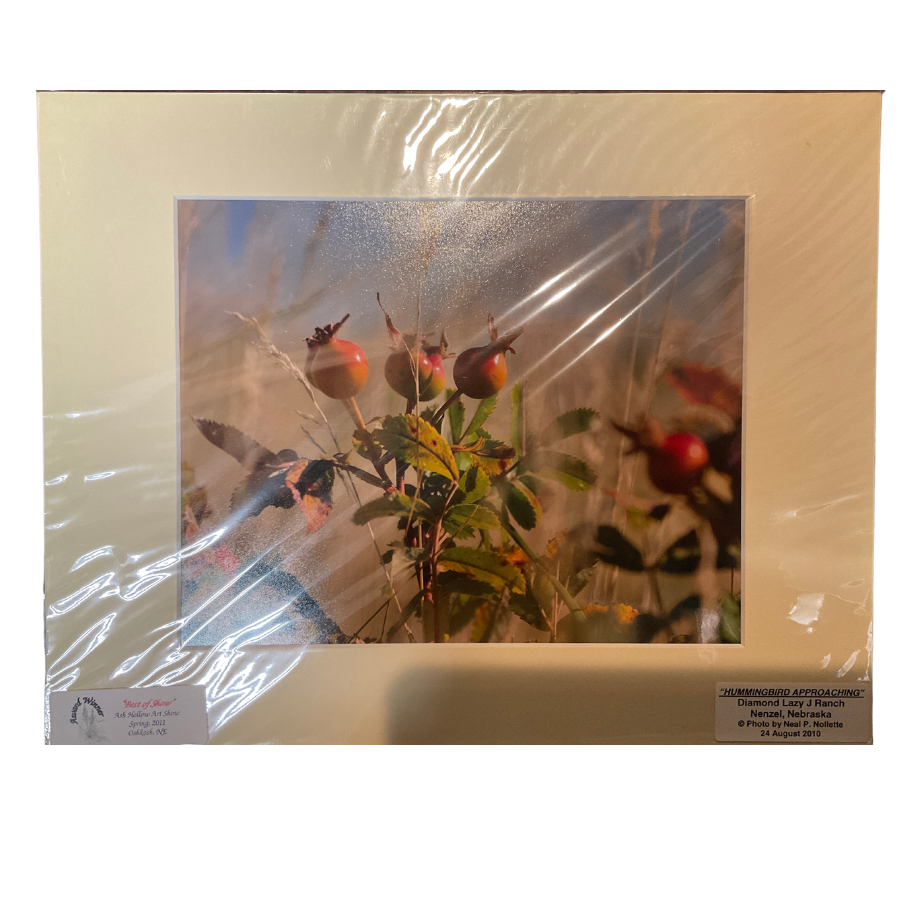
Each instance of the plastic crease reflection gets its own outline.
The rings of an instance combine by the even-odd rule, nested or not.
[[[193,633],[199,634],[266,581],[264,576],[243,584],[263,556],[248,553],[237,571],[218,572],[213,591],[185,617],[144,629],[136,646],[124,647],[112,677],[134,681],[136,687],[187,682],[206,685],[212,735],[293,671],[305,654],[294,646],[279,654],[253,647],[279,630],[278,619],[291,603],[242,624],[223,637],[216,633],[214,647],[185,650],[178,645],[186,628],[239,583],[242,588]],[[678,254],[684,252],[683,270],[706,249],[715,226],[694,227],[680,248],[663,253],[651,266],[636,265],[641,273],[623,288],[616,280],[636,243],[624,229],[603,234],[597,245],[558,272],[549,271],[513,296],[504,309],[490,310],[511,327],[527,323],[537,332],[542,316],[562,318],[567,302],[601,276],[610,280],[593,298],[593,304],[573,314],[571,331],[544,344],[534,356],[520,355],[510,366],[512,379],[525,378],[552,360],[563,360],[553,379],[567,373],[606,340],[609,353],[617,340],[607,340],[628,321],[640,320],[642,307],[658,302],[679,275],[670,269]],[[445,197],[456,192],[470,197],[513,140],[526,140],[534,123],[529,102],[508,105],[495,98],[430,98],[420,103],[403,100],[404,119],[398,124],[382,109],[376,127],[385,138],[368,144],[388,167],[389,177],[399,183],[423,188],[422,193]],[[222,527],[193,544],[139,568],[98,573],[114,555],[112,545],[98,547],[100,539],[87,545],[96,548],[79,556],[68,571],[77,572],[94,565],[82,578],[91,581],[48,607],[49,620],[75,612],[102,618],[72,641],[50,668],[56,690],[77,682],[80,665],[128,615],[133,622],[161,596],[167,596],[183,561],[207,550],[238,528],[248,510],[230,510]],[[339,279],[325,272],[318,283],[304,275],[302,292],[275,285],[265,312],[276,324],[290,302],[300,322],[342,301]],[[621,118],[617,124],[588,118],[581,123],[558,119],[558,153],[572,154],[586,129],[597,128],[596,147],[576,161],[573,168],[603,165],[602,153],[628,122]],[[802,594],[787,616],[798,624],[808,626],[819,620],[825,594]],[[485,339],[485,316],[471,314],[453,335],[456,349]],[[98,492],[118,489],[117,470],[101,471],[102,461],[82,481],[99,483]],[[856,497],[848,495],[817,506],[808,506],[776,515],[777,522],[815,513]],[[715,640],[719,619],[703,612],[699,634],[703,643]],[[485,187],[488,195],[515,196],[515,171],[509,183],[495,181]],[[843,677],[857,664],[859,649],[843,663],[837,677]],[[284,555],[299,568],[306,548],[300,539],[300,549]],[[356,125],[351,107],[341,121],[349,136]],[[111,411],[99,409],[64,414],[68,420]],[[252,299],[251,280],[242,271],[240,288]],[[148,557],[146,550],[127,557],[130,565]],[[700,657],[714,665],[717,653],[705,650]],[[76,521],[72,517],[47,528],[60,529]],[[81,619],[72,615],[72,633],[81,630]],[[537,157],[523,160],[523,167],[541,165]],[[374,271],[362,264],[360,283]],[[872,628],[870,624],[867,648],[870,668]],[[221,408],[234,409],[233,398],[226,398]],[[63,474],[46,485],[60,484],[68,477]],[[332,161],[326,157],[322,168],[332,172]],[[486,289],[483,303],[495,302]],[[374,114],[366,127],[372,137]],[[427,282],[431,269],[427,267],[421,283]],[[211,285],[209,293],[214,296],[219,285]],[[131,402],[125,389],[122,403]],[[295,540],[296,531],[283,539]],[[822,664],[830,665],[831,653]]]

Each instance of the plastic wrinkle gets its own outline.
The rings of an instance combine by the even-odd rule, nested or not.
[[[865,333],[851,328],[864,305],[827,306],[818,329],[781,298],[782,263],[805,267],[811,230],[842,221],[845,192],[829,208],[803,206],[809,185],[798,185],[792,246],[774,256],[774,230],[748,194],[767,180],[748,169],[746,145],[734,146],[730,187],[747,184],[746,195],[682,193],[681,187],[727,184],[723,174],[694,156],[710,137],[694,124],[709,106],[679,107],[657,169],[646,148],[661,137],[656,111],[684,97],[413,95],[292,96],[274,142],[290,140],[295,183],[277,169],[257,183],[262,197],[177,196],[167,282],[139,319],[96,301],[116,343],[73,330],[71,359],[93,364],[54,378],[45,419],[45,606],[46,692],[201,685],[206,689],[210,741],[397,739],[444,739],[447,723],[481,715],[497,719],[531,698],[550,722],[563,700],[618,740],[628,738],[626,695],[654,708],[678,740],[711,737],[711,707],[681,721],[644,682],[671,683],[673,699],[714,681],[777,681],[808,671],[810,682],[872,677],[869,473],[837,478],[859,445],[840,422],[872,399],[842,396],[838,411],[810,376],[849,375]],[[46,280],[48,347],[60,343],[56,273]],[[849,265],[837,258],[805,288],[814,296]],[[59,193],[58,161],[44,152],[42,183]],[[139,366],[128,366],[137,321],[147,335]],[[248,94],[243,113],[254,122],[267,101]],[[852,128],[825,118],[820,130],[850,139]],[[497,665],[498,644],[517,646],[513,664]],[[44,231],[70,235],[58,210]],[[282,185],[322,188],[275,199]],[[653,661],[628,685],[627,673],[649,657]],[[766,355],[791,357],[783,372]],[[834,320],[853,338],[841,346]],[[648,740],[653,718],[635,727]],[[119,236],[107,233],[110,260]]]
[[[103,643],[109,635],[113,623],[116,618],[117,613],[111,613],[98,621],[79,636],[67,649],[57,656],[56,661],[47,668],[47,677],[50,678],[74,668]],[[80,655],[67,662],[69,656],[80,650]]]
[[[797,602],[789,614],[789,618],[801,625],[810,625],[818,619],[824,600],[824,594],[802,594],[797,598]]]
[[[70,570],[72,572],[76,571],[85,565],[100,557],[113,555],[113,549],[111,545],[107,545],[83,555],[76,560]]]
[[[54,618],[65,614],[77,608],[99,591],[113,583],[116,575],[115,571],[109,571],[72,594],[50,605],[47,614],[47,618]]]

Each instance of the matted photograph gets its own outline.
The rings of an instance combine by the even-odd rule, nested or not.
[[[745,198],[650,198],[623,199],[394,200],[186,199],[177,200],[181,487],[180,616],[185,645],[233,650],[246,645],[407,643],[741,643],[741,488],[746,209]]]

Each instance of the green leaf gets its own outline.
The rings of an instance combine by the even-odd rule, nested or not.
[[[457,399],[447,408],[447,416],[450,426],[452,444],[459,444],[462,439],[465,413],[465,407],[458,396]],[[447,389],[445,399],[449,399],[453,395],[454,391]]]
[[[719,632],[720,640],[725,643],[741,643],[741,604],[740,595],[726,593],[720,598],[721,614]]]
[[[459,502],[474,503],[484,498],[490,490],[491,484],[487,475],[481,468],[471,467],[461,477],[458,494]]]
[[[544,484],[542,480],[533,475],[527,474],[519,476],[518,481],[526,487],[532,494],[537,495]]]
[[[498,396],[494,395],[481,401],[475,412],[471,421],[463,433],[461,439],[474,435],[482,426],[495,409],[498,402]],[[453,443],[460,443],[456,439]]]
[[[469,624],[480,607],[490,599],[488,597],[466,596],[460,594],[460,601],[457,607],[452,611],[449,622],[449,634],[455,635]]]
[[[403,542],[397,541],[390,544],[388,550],[380,556],[381,564],[387,568],[390,578],[399,580],[405,577],[419,560],[430,553],[426,548],[408,547]],[[391,588],[390,583],[385,583],[382,587],[382,594],[387,598],[391,598]]]
[[[421,477],[420,485],[418,489],[412,484],[405,484],[405,492],[408,497],[413,497],[417,495],[431,508],[435,515],[443,508],[448,492],[453,490],[451,483],[443,476],[433,473],[429,473]]]
[[[469,547],[452,547],[444,550],[439,557],[439,563],[445,569],[469,575],[494,587],[498,592],[508,587],[512,593],[525,593],[525,583],[522,574],[516,567],[503,565],[493,553]]]
[[[352,439],[353,450],[363,458],[373,462],[378,460],[381,456],[381,452],[377,446],[370,448],[368,439],[365,432],[357,429],[353,432]]]
[[[369,502],[358,508],[354,514],[353,519],[355,524],[362,525],[377,518],[395,516],[406,516],[415,508],[414,516],[428,520],[433,519],[433,512],[429,506],[421,500],[416,500],[412,497],[394,492],[383,496]]]
[[[438,573],[438,583],[441,594],[447,596],[454,594],[467,597],[477,597],[492,598],[496,596],[496,591],[487,583],[467,577],[452,571]]]
[[[650,515],[644,510],[639,507],[628,507],[626,510],[626,520],[631,527],[637,529],[642,529],[647,527],[654,522]]]
[[[453,445],[451,449],[455,452],[472,453],[481,449],[486,445],[486,440],[482,437],[478,437],[473,441],[457,445]]]
[[[385,641],[386,643],[390,643],[408,620],[418,609],[420,601],[422,597],[422,592],[418,592],[406,605],[403,610],[399,619],[394,624],[388,632]]]
[[[572,574],[566,585],[572,596],[577,596],[587,585],[591,579],[595,571],[595,565],[588,566],[578,570]]]
[[[492,440],[485,440],[483,444],[479,445],[477,449],[469,451],[472,456],[492,459],[502,461],[508,466],[510,460],[517,456],[514,448],[500,441]]]
[[[523,402],[524,382],[516,382],[513,386],[511,392],[512,410],[510,430],[510,443],[521,457],[524,453],[524,406]]]
[[[682,575],[693,574],[700,565],[701,551],[696,531],[692,530],[677,540],[662,552],[657,562],[657,568],[662,572],[672,575]]]
[[[545,446],[574,435],[588,431],[595,419],[599,419],[599,413],[592,409],[586,408],[576,408],[562,414],[542,431],[538,439],[538,446]]]
[[[459,471],[452,451],[446,441],[431,424],[414,415],[384,417],[381,428],[372,433],[375,440],[396,458],[414,467],[421,472],[433,472],[457,482],[459,478]]]
[[[602,562],[633,572],[641,572],[645,569],[642,556],[639,550],[613,526],[604,525],[599,527],[596,536],[596,542],[601,545],[596,554]]]
[[[551,477],[569,489],[576,491],[587,491],[596,482],[596,475],[589,465],[578,458],[565,454],[547,450],[542,450],[527,456],[527,470]]]
[[[501,527],[500,521],[495,512],[485,507],[473,504],[463,503],[452,507],[444,519],[446,530],[452,533],[464,527],[468,527],[481,530],[495,530]]]
[[[344,464],[340,468],[349,474],[366,483],[379,488],[383,488],[384,484],[381,478],[352,465]]]
[[[471,621],[475,613],[481,605],[490,600],[496,600],[496,591],[489,585],[483,582],[462,576],[454,572],[443,572],[438,574],[438,583],[441,596],[456,601],[453,605],[449,621],[449,631],[451,635],[458,633]]]
[[[433,425],[434,425],[439,431],[442,423],[436,421],[436,415],[438,408],[435,404],[419,410],[419,414],[424,420]]]
[[[536,598],[545,612],[551,611],[553,601],[557,596],[556,588],[544,572],[539,569],[535,569],[532,581],[530,588]]]
[[[529,585],[524,594],[511,596],[509,604],[510,609],[528,624],[542,631],[549,631],[549,625],[537,597]]]
[[[495,476],[501,474],[509,467],[511,461],[516,455],[516,451],[510,446],[500,441],[494,440],[490,434],[483,429],[478,429],[474,436],[484,441],[477,451],[467,454],[472,464],[483,469],[488,476]]]
[[[500,494],[510,513],[517,523],[525,530],[532,530],[540,520],[542,516],[541,506],[535,495],[524,485],[502,481],[497,484]]]
[[[474,617],[470,639],[471,642],[478,643],[488,641],[495,623],[494,617],[498,614],[496,608],[499,602],[496,600],[486,600],[479,604]]]

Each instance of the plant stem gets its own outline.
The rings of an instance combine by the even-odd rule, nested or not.
[[[384,618],[383,620],[380,638],[379,637],[379,642],[383,642],[386,627],[387,619],[387,615],[390,598],[385,603]]]
[[[387,598],[375,611],[351,637],[351,641],[358,638],[363,629],[385,609],[389,605],[391,598]]]
[[[587,618],[577,601],[572,597],[550,568],[544,564],[541,559],[509,522],[508,518],[504,515],[503,529],[508,535],[525,553],[534,564],[540,568],[577,621],[586,622]]]
[[[701,555],[695,579],[701,598],[699,614],[700,626],[699,643],[713,643],[717,640],[721,614],[716,563],[718,552],[718,542],[708,520],[701,517],[697,529]]]
[[[357,429],[362,434],[364,443],[372,458],[374,468],[382,479],[385,490],[393,490],[393,485],[378,454],[378,450],[366,425],[355,399],[351,397],[342,401]]]
[[[657,569],[654,567],[648,567],[647,572],[648,578],[653,596],[656,603],[657,609],[661,617],[665,617],[665,612],[663,604]]]
[[[647,569],[648,580],[651,587],[651,591],[656,602],[657,608],[660,618],[665,620],[664,630],[670,639],[674,636],[674,631],[670,617],[666,614],[664,609],[658,575],[658,571],[654,565]]]
[[[449,506],[450,501],[458,486],[458,482],[454,480],[450,482],[450,487],[445,498],[443,506],[434,524],[431,540],[430,569],[425,590],[433,605],[434,627],[434,643],[443,643],[443,638],[440,620],[440,599],[437,588],[438,566],[438,559],[441,543],[442,520]]]
[[[454,402],[458,399],[461,394],[461,390],[457,389],[445,402],[437,411],[433,417],[434,421],[438,420]]]
[[[482,643],[489,643],[493,632],[497,622],[502,604],[502,601],[498,599],[494,604],[491,617],[479,641]]]

